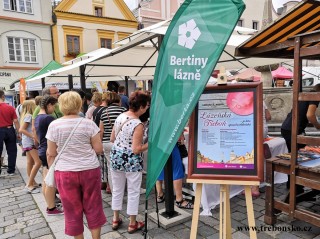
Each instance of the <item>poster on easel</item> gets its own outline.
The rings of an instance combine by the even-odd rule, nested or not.
[[[261,181],[263,176],[263,159],[262,146],[263,142],[262,133],[262,83],[256,83],[242,84],[241,83],[228,85],[207,87],[201,96],[191,118],[190,125],[190,145],[189,150],[191,153],[189,159],[189,178],[200,179],[226,180]]]

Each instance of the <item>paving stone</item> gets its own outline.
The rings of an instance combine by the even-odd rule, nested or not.
[[[20,235],[14,235],[16,236],[9,238],[12,239],[29,239],[30,238],[28,234],[24,234]]]
[[[238,231],[239,232],[236,232],[232,234],[232,238],[241,239],[250,239],[248,235],[247,237],[247,235],[243,233]]]
[[[13,219],[9,220],[7,220],[3,222],[0,223],[0,228],[5,227],[9,225],[11,225],[15,223],[15,220]]]
[[[232,218],[236,220],[243,221],[241,220],[247,219],[247,215],[243,213],[239,212],[233,212],[232,214]]]
[[[25,223],[23,223],[19,222],[21,223],[16,223],[9,225],[5,227],[5,232],[11,232],[9,231],[19,230],[26,227]]]
[[[14,230],[16,231],[12,231],[5,233],[1,235],[0,234],[0,239],[4,239],[8,238],[13,237],[21,232],[19,231],[21,230]]]
[[[47,223],[43,217],[38,217],[40,218],[35,218],[32,220],[26,222],[27,226],[31,226],[36,224],[43,223],[47,224]]]
[[[19,204],[20,209],[21,208],[35,204],[34,203],[34,201],[30,200],[31,201],[24,202]]]
[[[286,232],[282,232],[278,234],[276,238],[279,239],[289,239],[287,238],[294,239],[300,239],[300,237],[298,237],[292,234],[293,233]]]
[[[191,232],[189,228],[185,228],[187,229],[182,229],[175,232],[174,231],[174,236],[179,239],[188,239],[190,238],[190,234]],[[203,238],[203,237],[199,235],[199,228],[198,226],[198,231],[197,231],[198,233],[197,238]],[[160,235],[159,237],[155,237],[153,238],[158,238],[160,239],[161,237]]]
[[[42,236],[35,239],[53,239],[55,238],[51,235],[46,235]]]
[[[105,225],[101,228],[101,234],[105,234],[113,231],[112,226],[113,225],[107,224]]]
[[[22,213],[12,214],[12,213],[11,211],[11,215],[5,217],[5,220],[8,220],[20,218],[22,217]]]
[[[1,215],[2,218],[3,216],[5,218],[6,217],[14,214],[13,211],[4,211],[6,212],[1,212],[0,216]]]
[[[174,232],[181,229],[185,228],[185,225],[181,224],[178,224],[178,225],[171,227],[166,230],[173,232]]]
[[[39,210],[38,213],[31,215],[26,216],[18,218],[17,219],[18,223],[20,221],[26,221],[33,220],[35,218],[42,217],[42,213],[41,215]]]
[[[34,231],[37,231],[39,229],[45,228],[47,227],[47,223],[43,223],[45,222],[41,223],[40,223],[29,226],[24,229],[23,232],[26,233]],[[37,237],[41,236],[42,235],[38,235]]]
[[[48,228],[44,228],[30,232],[29,234],[31,238],[34,238],[50,234],[51,232],[51,230],[47,227]]]
[[[122,235],[115,231],[114,231],[112,232],[111,232],[104,234],[101,235],[101,239],[117,239],[124,238]]]
[[[220,224],[219,220],[218,220],[215,218],[207,216],[200,216],[200,221],[204,223],[204,224],[212,227],[216,225],[219,225]]]
[[[8,196],[13,194],[13,192],[9,192],[11,191],[4,193],[0,194],[0,200],[1,200],[6,197],[8,197]]]
[[[8,211],[13,211],[11,210],[19,208],[18,205],[10,205],[12,206],[5,207],[1,209],[1,213],[4,213]]]
[[[202,236],[203,237],[207,237],[216,233],[217,233],[217,230],[212,227],[210,227],[205,225],[203,226],[198,228],[197,233],[198,234]]]

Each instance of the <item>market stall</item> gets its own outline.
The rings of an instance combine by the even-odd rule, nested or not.
[[[275,56],[294,59],[293,88],[292,133],[290,160],[282,159],[278,157],[267,160],[267,180],[265,222],[273,225],[276,221],[275,210],[279,210],[288,214],[291,218],[299,219],[320,227],[320,220],[319,211],[313,212],[302,209],[297,204],[305,194],[303,193],[297,196],[296,184],[310,188],[313,195],[319,194],[320,186],[320,161],[310,157],[308,163],[298,160],[299,157],[297,144],[303,144],[315,147],[320,146],[320,139],[316,137],[298,135],[298,123],[299,119],[298,108],[299,101],[320,101],[320,93],[303,91],[302,76],[302,59],[319,59],[320,55],[320,20],[318,16],[320,9],[320,2],[313,0],[304,0],[289,12],[278,20],[237,48],[236,53],[237,56],[267,57]],[[274,198],[274,181],[273,172],[281,172],[290,175],[290,189],[287,201],[282,201]]]

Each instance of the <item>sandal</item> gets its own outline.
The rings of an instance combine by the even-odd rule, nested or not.
[[[112,228],[113,230],[117,230],[120,226],[122,223],[123,222],[121,218],[120,218],[116,221],[112,221]]]
[[[37,183],[33,185],[35,189],[36,188],[39,188],[43,185],[41,183]]]
[[[164,194],[161,196],[157,196],[157,203],[161,203],[165,201],[165,195]]]
[[[140,222],[136,221],[137,222],[133,225],[130,225],[129,223],[128,232],[130,234],[131,234],[137,231],[142,229],[144,226],[145,225],[144,222]]]
[[[31,188],[27,188],[28,193],[32,194],[36,194],[41,192],[40,191],[39,189],[34,187],[34,188],[29,189]]]
[[[177,207],[184,209],[193,209],[193,205],[192,202],[191,202],[187,200],[183,199],[179,202],[180,201],[175,201]],[[185,205],[182,204],[185,202],[187,202],[187,204]]]

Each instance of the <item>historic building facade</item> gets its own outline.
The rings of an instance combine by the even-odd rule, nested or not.
[[[19,79],[30,75],[52,60],[53,56],[52,51],[51,22],[52,13],[51,0],[0,0],[0,83],[0,87],[7,90],[10,89],[10,85]]]
[[[114,47],[114,42],[123,38],[129,35],[133,32],[137,30],[138,22],[123,0],[62,0],[53,11],[53,24],[52,28],[54,48],[54,59],[61,63],[72,59],[80,53],[86,53],[102,47],[110,49]]]

